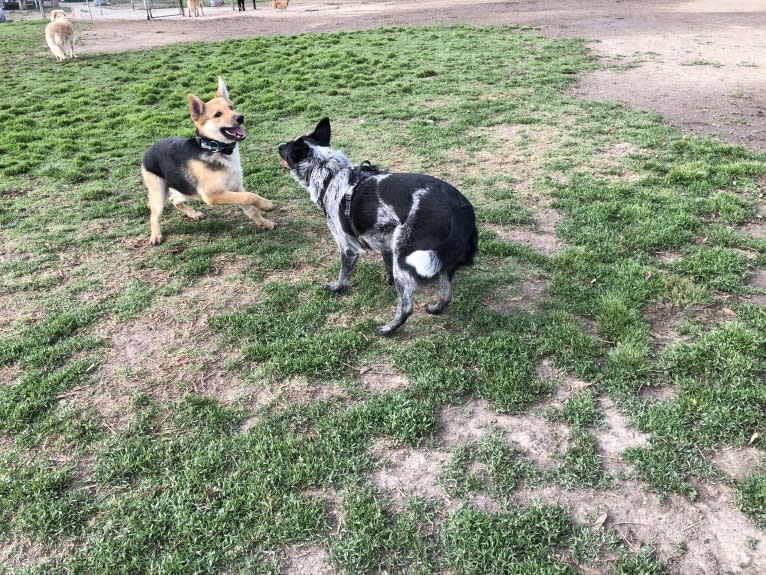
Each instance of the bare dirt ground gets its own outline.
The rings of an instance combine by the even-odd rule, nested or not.
[[[452,0],[293,0],[285,13],[266,6],[241,13],[232,11],[230,2],[220,8],[207,8],[205,17],[145,19],[143,12],[94,10],[94,23],[79,23],[78,48],[83,52],[109,52],[140,49],[156,45],[195,41],[211,41],[252,36],[363,29],[394,25],[475,24],[520,24],[537,26],[543,34],[552,37],[581,37],[591,41],[592,49],[614,67],[583,76],[573,92],[580,97],[621,101],[632,106],[658,112],[679,129],[699,134],[710,134],[755,150],[766,150],[766,106],[762,89],[766,81],[766,5],[762,0],[521,0],[501,2],[485,0],[456,2]],[[620,66],[627,63],[633,66],[626,70]]]

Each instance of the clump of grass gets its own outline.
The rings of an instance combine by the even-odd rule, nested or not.
[[[551,383],[536,378],[535,369],[540,356],[528,347],[529,334],[509,333],[467,338],[435,337],[427,341],[421,341],[397,352],[394,357],[397,365],[407,371],[413,383],[411,392],[441,402],[458,398],[471,391],[493,403],[500,412],[517,412],[525,406],[551,392]]]
[[[67,537],[76,537],[83,533],[87,523],[97,512],[99,508],[91,490],[83,487],[74,487],[78,473],[75,465],[57,466],[48,461],[42,461],[29,465],[21,464],[4,458],[5,471],[3,480],[0,484],[0,519],[2,519],[2,532],[13,535],[26,535],[36,540],[57,541]]]
[[[601,419],[601,414],[598,408],[593,391],[586,389],[575,393],[567,400],[563,407],[559,409],[551,408],[546,411],[546,416],[552,421],[561,422],[580,429],[585,429],[596,425]]]
[[[762,475],[752,475],[747,478],[736,485],[736,497],[737,505],[741,511],[750,517],[759,528],[763,529],[766,525],[766,476]]]
[[[674,266],[676,271],[706,285],[711,289],[740,293],[749,274],[749,265],[743,257],[730,249],[719,247],[699,248],[692,251],[682,260]]]
[[[389,512],[379,495],[368,484],[350,489],[343,495],[341,507],[343,522],[338,536],[330,548],[330,557],[341,573],[363,573],[381,569],[392,570],[406,569],[423,574],[433,572],[437,565],[435,533],[429,523],[429,503],[421,499],[411,499],[406,502],[403,510],[396,514]]]
[[[450,571],[459,575],[511,572],[558,573],[565,569],[564,563],[554,552],[554,546],[564,541],[571,533],[572,525],[567,513],[561,507],[537,506],[526,509],[512,509],[495,515],[469,506],[464,506],[452,514],[442,529],[441,537],[445,556],[445,564]]]
[[[371,327],[368,321],[351,330],[327,324],[329,315],[340,307],[337,298],[305,284],[295,285],[273,283],[266,287],[264,298],[258,305],[213,318],[210,326],[226,337],[228,341],[244,341],[243,359],[256,365],[265,365],[272,378],[278,379],[300,375],[315,379],[328,379],[342,376],[348,372],[351,363],[368,345],[370,339],[363,334]]]
[[[590,487],[596,487],[603,484],[606,480],[604,473],[601,467],[601,460],[597,453],[595,440],[591,434],[581,429],[574,429],[570,444],[564,452],[560,454],[561,467],[557,469],[553,476],[557,482],[569,489],[577,486]]]
[[[639,551],[635,553],[625,553],[619,558],[614,567],[614,572],[618,575],[664,575],[669,572],[660,561],[654,557],[652,553],[645,551]]]
[[[518,454],[506,440],[503,433],[494,429],[479,441],[458,446],[453,450],[449,461],[439,475],[439,483],[451,497],[466,497],[485,488],[501,499],[509,498],[514,489],[524,478],[537,476],[536,472],[530,464],[520,459]],[[474,469],[477,464],[482,468],[480,472]]]

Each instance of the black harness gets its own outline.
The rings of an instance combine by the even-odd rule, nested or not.
[[[351,214],[351,208],[354,193],[360,184],[371,174],[376,174],[380,171],[368,161],[366,159],[352,170],[352,175],[349,180],[349,187],[347,192],[344,197],[345,206],[344,207],[344,214],[348,227],[353,235],[365,251],[371,248],[369,244],[364,240],[354,224]]]
[[[343,211],[347,226],[351,233],[359,243],[365,250],[370,249],[369,244],[364,240],[354,224],[351,214],[351,208],[354,193],[360,184],[371,174],[376,174],[380,171],[368,161],[365,161],[351,169],[351,173],[348,184],[348,190],[342,200],[344,203]],[[317,205],[324,214],[328,215],[324,202],[325,195],[330,182],[337,174],[328,174],[328,175],[322,186],[321,191],[317,198]]]
[[[197,131],[195,138],[199,146],[203,149],[210,152],[219,153],[226,155],[231,155],[236,147],[237,142],[223,142],[203,137]]]
[[[344,197],[345,206],[344,207],[344,215],[348,226],[352,234],[363,248],[367,251],[370,247],[360,234],[354,224],[351,214],[351,206],[354,193],[358,184],[358,181],[357,184],[349,188],[349,190]]]

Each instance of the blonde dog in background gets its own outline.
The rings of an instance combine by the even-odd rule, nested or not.
[[[289,0],[272,0],[272,8],[276,9],[285,10],[288,8]]]
[[[189,17],[191,17],[193,12],[195,17],[199,17],[200,13],[204,16],[203,0],[188,0],[188,5],[187,3],[189,13]]]
[[[63,10],[51,10],[51,22],[46,26],[45,35],[47,43],[51,51],[58,61],[65,61],[75,56],[74,49],[74,29]]]

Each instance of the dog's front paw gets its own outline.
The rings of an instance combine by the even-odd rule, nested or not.
[[[335,283],[323,285],[323,289],[329,292],[334,293],[339,293],[345,289],[346,285],[339,282],[335,282]]]
[[[395,282],[394,279],[393,275],[389,273],[386,273],[384,280],[387,285],[394,285]]]
[[[161,244],[162,243],[164,239],[162,235],[160,234],[154,235],[153,233],[150,238],[150,244],[156,246]]]
[[[395,332],[397,328],[392,328],[388,325],[387,325],[377,327],[375,331],[377,335],[385,337],[391,337]]]
[[[274,209],[274,205],[272,201],[264,198],[259,206],[261,210],[266,211],[270,211]]]
[[[272,221],[262,218],[261,222],[258,224],[262,227],[267,230],[272,230],[276,227],[276,223]]]

